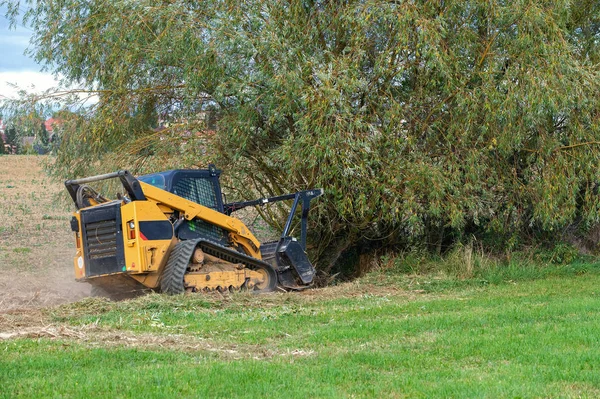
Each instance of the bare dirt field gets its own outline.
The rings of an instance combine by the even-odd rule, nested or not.
[[[42,168],[42,164],[47,158],[36,156],[9,155],[0,157],[0,313],[18,309],[45,306],[73,301],[89,295],[90,289],[88,284],[75,282],[73,275],[73,260],[74,248],[73,237],[69,225],[73,205],[66,200],[64,187],[60,182],[52,181],[47,177]]]

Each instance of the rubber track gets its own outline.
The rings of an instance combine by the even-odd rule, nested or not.
[[[173,295],[183,293],[185,290],[183,282],[184,275],[188,267],[189,262],[196,246],[197,242],[196,240],[189,240],[177,243],[171,253],[161,277],[161,291],[165,293]]]
[[[179,294],[185,291],[183,280],[191,258],[196,247],[200,247],[205,253],[215,256],[232,263],[241,263],[252,270],[261,269],[265,269],[269,275],[270,282],[270,286],[259,292],[267,292],[275,290],[278,281],[277,274],[271,265],[241,253],[237,252],[205,239],[182,241],[176,244],[170,255],[161,278],[161,291],[170,294]]]

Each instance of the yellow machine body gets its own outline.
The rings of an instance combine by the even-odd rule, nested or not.
[[[260,242],[241,221],[148,184],[139,182],[146,197],[146,201],[134,201],[127,203],[120,201],[121,227],[123,242],[125,265],[118,273],[125,273],[148,288],[158,288],[160,276],[172,249],[178,241],[174,234],[169,218],[177,211],[187,220],[199,219],[229,231],[230,240],[240,246],[246,254],[256,259],[261,259]],[[210,283],[201,284],[200,275],[206,282],[206,273],[198,273],[186,278],[196,286],[211,288],[237,286],[242,285],[247,278],[254,277],[260,279],[263,275],[255,276],[253,272],[242,268],[234,271],[226,270],[212,271]],[[74,262],[75,275],[78,280],[86,280],[86,266],[82,251],[82,242],[80,234],[76,232],[77,250]],[[171,238],[150,239],[144,235],[140,225],[155,222],[166,222],[159,225],[163,232],[170,231]],[[73,214],[79,226],[79,231],[82,231],[80,213],[88,208],[83,208]],[[101,240],[101,235],[96,235],[91,231],[91,239]],[[95,275],[94,278],[102,277],[113,273]],[[99,206],[95,204],[90,207]]]
[[[126,171],[66,181],[65,185],[78,208],[71,221],[71,228],[75,233],[77,251],[74,260],[75,279],[115,292],[142,287],[172,293],[187,291],[234,290],[246,288],[263,291],[272,291],[278,285],[287,289],[301,289],[310,285],[315,272],[305,253],[306,219],[310,200],[321,195],[323,190],[312,190],[275,197],[237,203],[223,204],[218,180],[219,172],[211,165],[208,170],[173,170],[135,178]],[[294,199],[290,216],[280,240],[261,244],[243,222],[230,214],[243,207],[290,199]],[[126,192],[113,201],[102,197],[85,183],[119,177]],[[302,203],[302,245],[295,238],[288,236],[294,212]]]

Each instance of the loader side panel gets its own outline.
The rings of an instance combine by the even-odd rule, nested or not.
[[[81,210],[81,223],[82,229],[81,233],[84,257],[86,268],[86,277],[90,277],[115,273],[124,271],[125,266],[125,262],[121,216],[121,201],[114,201],[108,203]]]
[[[152,273],[158,272],[165,263],[170,251],[174,237],[174,229],[166,214],[167,209],[162,209],[153,201],[133,201],[121,207],[122,227],[124,234],[124,238],[126,270],[130,275]],[[143,284],[148,286],[147,281]]]

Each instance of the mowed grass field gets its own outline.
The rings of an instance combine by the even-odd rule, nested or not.
[[[146,398],[183,397],[226,398],[230,397],[337,398],[595,398],[600,397],[600,267],[593,263],[556,267],[544,278],[500,281],[496,284],[473,280],[445,280],[443,276],[404,276],[380,270],[349,283],[297,293],[165,296],[153,294],[120,303],[92,297],[51,306],[33,301],[0,312],[0,397]],[[31,208],[31,214],[48,214],[46,228],[53,229],[56,241],[64,228],[64,240],[51,245],[30,233],[27,245],[18,244],[19,226],[2,233],[1,273],[9,282],[21,259],[45,248],[55,247],[42,259],[56,266],[48,268],[46,276],[71,266],[71,249],[68,212],[49,200],[47,210]],[[36,278],[35,269],[19,271],[17,276]],[[12,209],[22,200],[31,207],[28,197],[13,198]],[[27,246],[32,252],[13,251]],[[67,259],[49,259],[61,255]],[[61,186],[48,184],[58,191]]]

